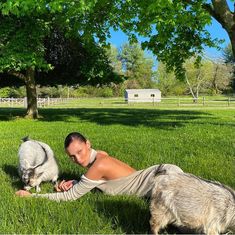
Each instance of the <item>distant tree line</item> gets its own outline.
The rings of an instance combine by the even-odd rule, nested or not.
[[[94,43],[85,46],[80,40],[68,40],[57,31],[53,33],[52,38],[47,39],[47,59],[55,68],[48,72],[36,72],[37,90],[38,97],[106,97],[123,96],[125,89],[157,88],[161,90],[163,96],[176,95],[190,95],[195,99],[202,95],[209,95],[228,94],[234,92],[234,60],[233,60],[231,47],[229,44],[223,51],[223,58],[215,60],[209,58],[205,58],[196,66],[194,57],[186,61],[185,66],[186,71],[184,80],[177,79],[174,73],[167,70],[167,66],[159,61],[157,68],[154,68],[154,61],[152,57],[146,55],[146,54],[139,44],[133,44],[125,43],[119,48],[112,46],[103,48]],[[6,74],[2,74],[3,80],[0,76],[0,97],[23,97],[27,95],[22,83],[21,85],[18,79],[14,79],[13,77],[5,78]],[[11,80],[11,86],[8,85]],[[7,79],[8,83],[4,83]]]
[[[118,49],[113,46],[102,47],[93,41],[88,43],[78,39],[79,38],[67,38],[56,29],[45,42],[46,53],[45,51],[46,60],[53,66],[53,70],[46,71],[40,71],[35,73],[35,78],[37,86],[37,96],[46,96],[45,91],[52,90],[48,94],[48,96],[54,96],[57,92],[52,92],[57,87],[65,86],[71,87],[71,91],[80,87],[84,92],[74,96],[81,96],[81,94],[85,96],[91,94],[91,85],[95,90],[95,86],[100,91],[102,86],[107,92],[107,89],[112,90],[109,94],[118,95],[122,95],[125,88],[150,88],[156,85],[154,81],[155,72],[153,70],[153,60],[151,57],[147,57],[139,44],[125,44],[120,48]],[[17,87],[23,86],[24,82],[11,75],[3,72],[0,76],[0,87],[9,87],[0,94],[10,94],[14,96],[22,96],[22,87],[19,92],[13,92],[13,90],[17,90]],[[52,89],[46,88],[46,86],[52,86]],[[87,89],[83,88],[85,85]],[[39,90],[45,90],[42,92]]]

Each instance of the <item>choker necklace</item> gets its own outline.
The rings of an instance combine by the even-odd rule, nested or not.
[[[97,152],[93,149],[91,149],[90,157],[88,167],[92,166],[91,165],[96,159]]]

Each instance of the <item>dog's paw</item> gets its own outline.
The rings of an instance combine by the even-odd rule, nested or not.
[[[27,192],[28,191],[33,187],[26,185],[28,186],[24,186],[24,188]]]

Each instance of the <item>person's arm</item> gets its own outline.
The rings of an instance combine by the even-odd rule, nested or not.
[[[34,197],[39,197],[46,198],[50,200],[60,201],[64,201],[75,200],[79,198],[90,191],[94,188],[101,184],[105,182],[104,180],[91,180],[87,178],[83,175],[81,178],[81,180],[75,184],[72,188],[67,191],[54,193],[40,194],[38,194],[34,193],[30,195]]]

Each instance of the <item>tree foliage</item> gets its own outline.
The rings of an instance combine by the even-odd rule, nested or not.
[[[43,44],[43,40],[48,31],[48,28],[46,24],[43,20],[32,20],[31,18],[25,17],[19,19],[14,16],[2,16],[0,22],[0,51],[1,55],[0,60],[0,72],[6,71],[11,72],[20,72],[25,70],[30,67],[40,70],[47,70],[51,69],[50,64],[47,63],[44,58],[44,53],[45,49]]]
[[[232,75],[233,79],[233,80],[231,84],[233,88],[234,91],[235,89],[235,55],[233,54],[232,45],[233,44],[228,44],[223,50],[223,59],[227,65],[228,67],[229,65],[233,73]]]
[[[120,59],[119,52],[118,48],[116,46],[112,45],[110,45],[110,46],[106,48],[106,54],[109,59],[109,64],[113,69],[113,70],[115,73],[120,75],[121,76],[125,75],[124,74],[122,67],[122,63]]]
[[[185,94],[185,90],[186,90],[185,86],[185,82],[178,79],[176,79],[175,75],[173,72],[169,72],[166,67],[162,62],[159,62],[157,71],[156,72],[156,76],[157,86],[160,90],[162,95],[164,96],[177,95],[181,95]]]
[[[0,2],[0,33],[1,37],[0,42],[0,72],[4,72],[15,75],[25,82],[27,94],[27,115],[36,119],[38,115],[37,106],[37,97],[35,79],[35,71],[46,71],[53,68],[45,59],[45,53],[44,40],[48,36],[55,25],[58,25],[64,32],[68,36],[80,36],[83,40],[88,42],[93,41],[95,32],[99,33],[100,28],[89,24],[89,17],[88,13],[91,11],[95,1],[87,1],[83,0],[79,1],[54,0],[49,2],[32,0],[21,0],[21,1],[6,0]],[[89,71],[91,76],[96,72],[94,69]],[[101,77],[102,73],[98,76]]]
[[[231,91],[232,73],[232,68],[230,64],[226,64],[222,61],[215,61],[208,58],[207,59],[203,59],[199,66],[195,66],[195,58],[192,58],[186,61],[184,65],[186,70],[185,75],[185,81],[177,80],[173,72],[169,73],[167,70],[165,64],[159,63],[157,74],[157,81],[159,89],[161,90],[163,95],[186,95],[190,94],[195,100],[202,94],[215,95]]]
[[[226,64],[227,63],[235,63],[235,56],[233,54],[232,50],[232,46],[233,45],[229,44],[223,49],[223,58]]]
[[[89,41],[85,42],[82,38],[77,35],[76,37],[74,36],[67,37],[61,29],[54,28],[51,33],[46,39],[44,44],[46,48],[45,57],[48,63],[52,64],[54,68],[53,70],[46,73],[41,73],[37,74],[37,83],[45,85],[50,84],[60,84],[75,85],[79,84],[82,85],[86,84],[97,85],[103,85],[112,82],[118,83],[122,81],[122,76],[116,73],[113,69],[111,65],[105,49],[100,46],[94,41]]]
[[[233,55],[235,55],[235,18],[234,11],[230,10],[228,3],[229,0],[219,0],[215,1],[199,0],[161,0],[157,1],[153,0],[146,1],[142,0],[115,0],[111,1],[107,0],[97,0],[90,19],[94,24],[103,25],[102,38],[109,36],[109,31],[110,27],[116,29],[121,29],[128,34],[131,41],[136,41],[137,35],[146,39],[142,44],[143,47],[151,50],[158,58],[158,60],[166,64],[168,70],[174,70],[177,78],[183,78],[185,73],[185,69],[183,65],[185,61],[193,56],[197,58],[195,62],[199,65],[205,46],[218,48],[221,41],[216,39],[212,39],[205,27],[210,24],[212,17],[224,28],[231,40]]]
[[[108,55],[110,56],[110,60],[113,61],[111,64],[118,74],[122,74],[126,78],[125,84],[127,88],[150,88],[154,86],[154,78],[155,74],[153,70],[153,58],[146,56],[144,51],[139,44],[135,43],[133,44],[125,43],[118,50],[112,47],[108,51]]]
[[[210,16],[203,6],[207,2],[204,0],[195,1],[167,0],[162,0],[158,1],[152,0],[148,1],[140,0],[114,0],[109,8],[109,13],[106,12],[106,17],[101,18],[106,21],[102,23],[107,25],[107,21],[115,29],[121,28],[126,33],[127,33],[132,41],[136,41],[136,34],[145,37],[146,39],[142,44],[143,47],[149,49],[157,56],[160,61],[164,62],[169,70],[174,70],[178,78],[183,77],[185,71],[183,65],[185,61],[193,56],[197,55],[197,62],[200,61],[204,46],[216,46],[218,41],[210,39],[210,34],[206,31],[205,26],[210,24],[211,20]],[[97,2],[100,6],[108,4],[109,1],[102,0]],[[101,20],[98,21],[102,24]]]

